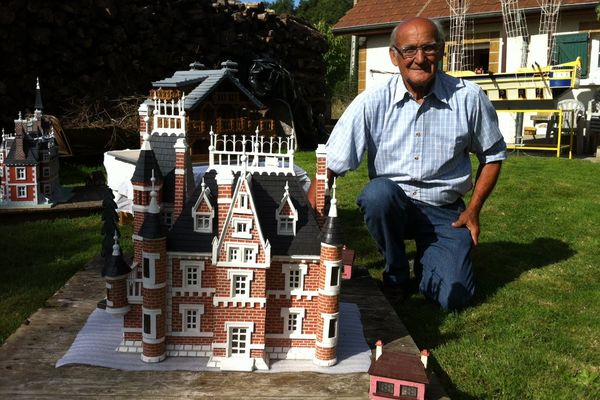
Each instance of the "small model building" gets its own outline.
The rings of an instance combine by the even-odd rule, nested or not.
[[[209,134],[212,129],[220,134],[243,134],[258,129],[263,135],[267,136],[275,134],[274,120],[264,116],[269,112],[266,108],[236,77],[237,69],[237,62],[227,61],[221,64],[223,68],[215,70],[207,70],[202,63],[190,63],[190,70],[177,71],[170,77],[152,83],[153,88],[150,92],[148,100],[139,107],[140,121],[143,128],[143,116],[151,116],[150,110],[154,104],[154,100],[162,100],[170,104],[182,98],[186,99],[182,103],[186,118],[186,140],[195,161],[207,162],[209,142]]]
[[[369,391],[370,399],[374,400],[401,399],[412,399],[425,400],[425,387],[429,382],[426,372],[427,360],[429,353],[427,350],[422,350],[420,358],[418,355],[401,352],[383,351],[383,343],[379,340],[376,344],[376,353],[369,369],[370,379],[370,387]]]
[[[0,208],[51,206],[57,199],[64,197],[59,182],[59,149],[55,142],[54,131],[51,123],[43,114],[43,108],[40,87],[38,78],[36,87],[35,110],[32,116],[24,118],[19,113],[19,118],[15,120],[15,134],[8,134],[3,131],[0,143]]]
[[[106,271],[107,312],[123,317],[123,341],[117,351],[140,353],[144,362],[160,362],[168,356],[208,357],[208,365],[227,370],[269,369],[270,359],[308,359],[321,366],[330,366],[336,363],[342,259],[342,241],[338,223],[334,186],[328,214],[326,218],[326,156],[323,145],[317,149],[317,212],[313,211],[294,171],[294,138],[267,138],[254,134],[238,136],[209,133],[207,171],[197,180],[192,176],[188,142],[187,95],[175,100],[155,99],[143,106],[143,142],[131,180],[133,187],[134,263],[126,268],[117,243]]]

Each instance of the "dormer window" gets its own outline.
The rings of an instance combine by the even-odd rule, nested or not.
[[[276,209],[277,229],[277,234],[285,236],[295,236],[296,232],[296,224],[298,217],[298,213],[290,197],[288,184],[287,181],[284,190],[284,194],[277,210]]]
[[[245,193],[241,193],[239,197],[238,206],[238,208],[244,209],[248,209],[248,195]]]
[[[203,178],[201,186],[202,191],[192,210],[192,216],[194,223],[194,231],[205,233],[212,233],[213,227],[214,210],[210,200],[210,189],[206,185]]]
[[[231,262],[252,263],[256,263],[256,255],[258,251],[257,245],[253,244],[229,244],[227,248],[227,261]]]

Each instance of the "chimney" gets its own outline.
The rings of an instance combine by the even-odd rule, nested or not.
[[[317,221],[320,227],[322,227],[325,220],[325,216],[326,194],[328,186],[327,172],[326,151],[325,145],[320,144],[316,150],[316,161],[317,163],[315,180],[316,178],[316,207]]]
[[[425,369],[427,369],[428,359],[430,353],[428,349],[422,349],[420,353],[421,362],[423,363]]]
[[[218,232],[220,233],[223,228],[224,222],[230,207],[232,206],[233,187],[234,177],[231,170],[219,170],[216,175],[217,189],[217,202],[218,224]]]
[[[187,144],[184,137],[178,138],[174,147],[176,156],[175,169],[175,195],[174,199],[173,222],[175,222],[183,211],[183,209],[187,195],[186,180],[186,168]]]
[[[19,113],[19,119],[15,121],[15,143],[14,141],[15,149],[15,154],[14,156],[16,160],[25,160],[26,156],[24,137],[25,133],[24,128],[24,122],[21,118],[21,113]]]
[[[375,360],[378,360],[381,355],[382,355],[383,349],[383,342],[380,340],[378,340],[375,344],[376,348],[375,355]]]

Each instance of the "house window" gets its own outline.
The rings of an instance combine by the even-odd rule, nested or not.
[[[284,235],[290,235],[294,233],[294,219],[293,217],[281,216],[279,219],[278,232],[279,234]]]
[[[47,152],[43,152],[42,156],[42,160],[44,161],[48,161],[49,159],[49,153]]]
[[[331,277],[330,286],[334,287],[339,285],[340,273],[340,267],[338,266],[333,266],[331,269]]]
[[[212,232],[211,225],[212,219],[211,215],[207,214],[196,214],[195,221],[195,230],[199,232],[204,232],[208,233]]]
[[[233,262],[234,261],[239,261],[240,259],[240,251],[239,247],[229,247],[228,260]]]
[[[150,314],[144,314],[143,319],[143,330],[145,334],[150,335],[152,332],[152,319]]]
[[[301,281],[302,275],[300,270],[298,269],[292,269],[294,270],[290,270],[289,281],[288,280],[289,288],[292,289],[301,289]]]
[[[248,219],[234,219],[233,222],[234,230],[232,236],[238,238],[252,239],[251,231],[252,225],[252,220]]]
[[[247,328],[243,327],[230,327],[230,355],[236,357],[249,355],[249,338],[250,336]]]
[[[244,248],[243,251],[243,262],[246,263],[251,263],[255,262],[255,253],[254,249],[250,248]]]
[[[187,266],[186,269],[186,286],[198,286],[199,282],[199,274],[198,267],[196,266]]]
[[[329,320],[328,336],[326,336],[330,339],[332,339],[336,337],[337,325],[337,318],[333,318]]]
[[[198,310],[188,309],[185,312],[185,330],[188,331],[196,331],[198,328]]]
[[[401,396],[410,397],[416,398],[418,394],[418,391],[416,387],[411,386],[401,385],[400,390],[400,394]]]
[[[248,196],[246,193],[242,193],[239,195],[238,208],[244,209],[247,209],[248,207]]]
[[[304,287],[304,278],[308,270],[308,266],[305,264],[283,264],[282,267],[282,271],[285,275],[285,279],[286,289],[293,293],[303,291]]]
[[[138,303],[142,301],[142,285],[143,287],[142,269],[138,267],[136,268],[132,268],[132,270],[128,277],[128,301],[134,303]]]
[[[244,275],[234,275],[233,278],[233,297],[248,297],[249,291],[248,277]]]
[[[588,46],[589,36],[587,32],[580,33],[561,35],[555,35],[554,38],[553,54],[552,59],[553,64],[558,64],[575,61],[578,56],[581,57],[581,77],[583,78],[587,77],[588,71]]]
[[[376,386],[376,393],[378,394],[382,394],[393,395],[394,393],[394,384],[390,382],[377,381]]]
[[[179,312],[182,318],[182,326],[181,328],[182,332],[195,333],[199,333],[201,329],[201,317],[204,312],[204,308],[202,304],[179,304]]]
[[[228,245],[227,250],[228,262],[254,263],[256,262],[256,255],[258,251],[257,245],[246,245],[237,244],[233,245]]]
[[[157,288],[162,285],[156,283],[156,263],[159,258],[160,260],[160,254],[156,253],[151,253],[143,252],[142,255],[143,283],[144,287],[149,288]]]
[[[50,195],[51,193],[51,185],[49,184],[44,184],[43,194],[44,193],[46,195]]]
[[[287,331],[291,333],[297,332],[298,329],[300,316],[296,313],[290,313],[288,317],[287,327]]]
[[[228,270],[228,277],[231,282],[231,297],[241,297],[245,298],[250,297],[250,285],[253,278],[253,271],[243,270]]]
[[[292,338],[297,337],[302,334],[302,328],[303,320],[305,316],[305,308],[281,308],[281,317],[282,315],[284,325],[283,330],[284,334]]]
[[[27,196],[27,191],[25,186],[18,186],[17,189],[17,197],[20,198],[26,198]]]
[[[23,167],[20,167],[16,168],[16,179],[21,180],[25,180],[26,178],[26,169]]]
[[[50,168],[48,167],[44,167],[42,170],[42,176],[45,177],[49,177],[50,175]]]

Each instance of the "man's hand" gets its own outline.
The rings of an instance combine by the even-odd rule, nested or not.
[[[469,229],[472,239],[473,245],[477,247],[478,241],[478,237],[480,232],[479,215],[485,201],[494,188],[499,175],[502,163],[500,161],[484,164],[480,164],[478,169],[476,181],[472,196],[469,204],[465,210],[461,213],[459,217],[452,225],[454,228],[465,227]]]
[[[478,246],[478,237],[480,233],[479,218],[479,212],[473,211],[468,208],[461,213],[456,221],[452,223],[452,227],[456,228],[465,227],[469,230],[471,235],[472,241],[474,246]]]

